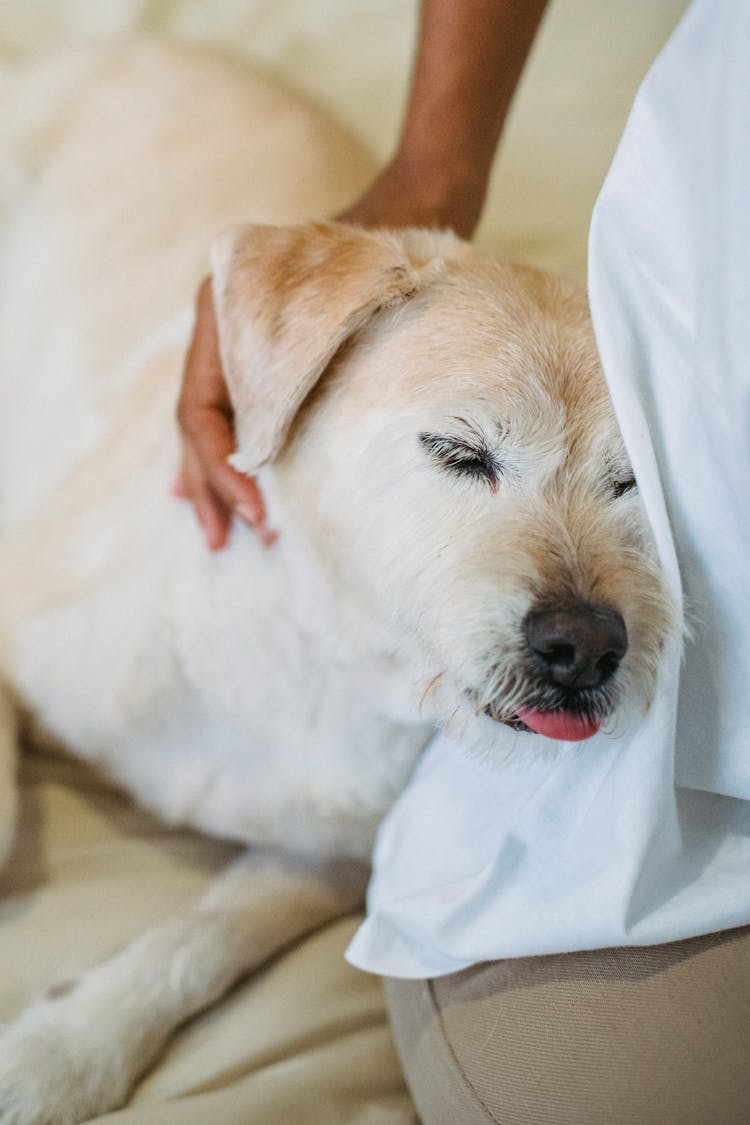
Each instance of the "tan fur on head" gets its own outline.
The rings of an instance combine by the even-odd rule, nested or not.
[[[405,233],[368,231],[345,224],[316,222],[293,227],[245,226],[229,231],[215,241],[212,251],[213,283],[222,360],[235,412],[239,449],[233,463],[243,471],[251,473],[278,454],[297,410],[340,347],[377,312],[401,304],[417,291],[425,278],[424,264],[408,256]]]
[[[501,262],[454,239],[449,245],[433,232],[410,232],[398,238],[404,253],[421,262],[420,285],[396,307],[358,319],[356,340],[329,357],[326,384],[299,410],[294,433],[274,468],[274,488],[291,501],[295,528],[309,537],[339,588],[346,587],[393,624],[394,645],[440,686],[429,693],[443,719],[468,705],[468,714],[487,708],[498,718],[511,719],[521,704],[564,706],[564,695],[538,682],[532,672],[523,628],[527,615],[542,606],[574,603],[612,608],[624,618],[631,647],[616,676],[586,701],[591,711],[611,722],[627,708],[646,706],[653,692],[662,644],[675,621],[674,608],[661,580],[638,493],[618,497],[617,484],[631,473],[598,359],[585,296],[577,286],[536,270]],[[499,467],[495,479],[445,470],[420,438],[426,434],[485,446]],[[312,296],[317,280],[293,288],[311,316],[332,314]],[[283,333],[265,333],[282,352],[273,359],[277,369],[289,362]],[[264,317],[279,299],[255,292]],[[288,377],[300,378],[296,362]]]

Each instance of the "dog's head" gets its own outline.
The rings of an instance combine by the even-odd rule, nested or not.
[[[350,595],[371,608],[373,629],[416,668],[443,721],[456,711],[471,712],[560,740],[582,739],[614,720],[628,703],[646,707],[653,693],[662,645],[676,618],[660,574],[636,486],[600,369],[586,299],[575,286],[540,271],[501,262],[448,235],[425,232],[368,232],[334,223],[290,228],[247,227],[219,240],[214,250],[214,282],[222,353],[238,424],[237,466],[250,473],[272,461],[281,494],[294,497],[294,516],[345,599]]]

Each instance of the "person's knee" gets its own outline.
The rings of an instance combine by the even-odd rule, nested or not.
[[[448,1125],[496,1122],[508,1125],[657,1125],[743,1125],[750,1120],[750,1078],[746,1050],[750,1019],[750,928],[655,947],[598,951],[486,963],[456,975],[429,981],[388,981],[386,990],[399,1053],[423,1125]]]

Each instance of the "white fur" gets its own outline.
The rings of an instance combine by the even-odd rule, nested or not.
[[[350,198],[371,169],[359,147],[322,118],[265,82],[200,53],[149,47],[100,59],[78,56],[26,88],[28,122],[14,130],[13,157],[30,185],[9,223],[0,310],[0,671],[9,693],[0,696],[0,848],[10,835],[13,812],[14,696],[39,727],[98,765],[166,820],[286,853],[273,861],[255,850],[202,905],[86,974],[68,993],[33,1004],[0,1038],[0,1124],[71,1123],[120,1104],[176,1026],[285,943],[358,902],[365,876],[336,858],[367,859],[378,822],[405,783],[434,721],[453,722],[469,744],[489,748],[525,742],[478,712],[487,704],[511,715],[522,616],[551,584],[618,603],[628,622],[632,652],[619,674],[623,701],[647,699],[669,614],[636,501],[611,502],[606,467],[626,460],[599,371],[584,300],[572,286],[485,257],[446,234],[366,235],[332,228],[240,233],[217,257],[220,326],[238,412],[239,465],[271,459],[260,478],[279,543],[269,552],[243,527],[235,527],[230,550],[209,554],[188,508],[168,495],[178,451],[172,416],[189,324],[186,311],[215,229],[238,216],[278,222],[330,213]],[[446,475],[420,447],[420,432],[449,430],[466,418],[489,434],[506,473],[498,491]],[[301,236],[318,267],[294,282],[294,315],[285,327],[278,286],[285,245]],[[252,370],[275,371],[255,398]],[[324,369],[327,377],[297,415],[300,401]],[[347,246],[358,264],[339,277]]]

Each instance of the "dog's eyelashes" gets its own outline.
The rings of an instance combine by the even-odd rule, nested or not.
[[[456,422],[471,433],[468,438],[424,431],[419,434],[419,442],[428,455],[441,469],[461,478],[475,480],[489,487],[493,492],[497,491],[501,477],[513,481],[517,472],[502,463],[488,443],[481,429],[462,418],[457,418]],[[610,476],[609,487],[613,500],[638,491],[638,485],[634,473],[621,470],[619,474]]]
[[[496,491],[503,468],[488,446],[481,439],[474,444],[445,435],[423,432],[418,435],[420,443],[431,458],[443,469],[455,475],[480,481]]]
[[[615,499],[618,499],[624,495],[637,491],[638,485],[635,477],[632,474],[619,480],[612,481],[612,492]]]

